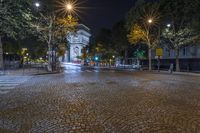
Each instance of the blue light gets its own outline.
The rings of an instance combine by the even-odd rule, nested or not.
[[[98,61],[100,59],[97,57],[95,57],[95,60]]]

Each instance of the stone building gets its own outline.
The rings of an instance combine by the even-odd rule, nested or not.
[[[77,32],[75,33],[70,33],[67,37],[67,38],[69,45],[69,50],[67,50],[63,59],[63,62],[75,62],[80,61],[80,57],[82,56],[82,50],[85,46],[89,45],[90,38],[91,36],[90,29],[86,26],[82,24],[79,24],[77,28],[78,28]]]

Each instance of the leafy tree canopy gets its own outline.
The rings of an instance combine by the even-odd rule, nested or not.
[[[31,28],[30,23],[33,17],[32,13],[31,12],[31,4],[32,4],[30,0],[1,0],[0,3],[0,36],[5,36],[13,38],[24,38],[28,32],[29,33],[31,30]]]

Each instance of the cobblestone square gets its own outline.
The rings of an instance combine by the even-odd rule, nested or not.
[[[30,79],[22,84],[19,85],[8,93],[0,95],[0,132],[4,133],[15,132],[27,132],[31,133],[58,132],[58,133],[67,132],[71,133],[89,132],[122,133],[200,133],[200,77],[196,76],[173,75],[153,73],[135,72],[83,72],[81,73],[69,73],[49,75],[34,76]]]

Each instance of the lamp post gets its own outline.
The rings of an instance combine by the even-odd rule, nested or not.
[[[149,49],[148,47],[149,51],[148,49],[149,63],[149,71],[153,70],[152,69],[151,63],[152,65],[151,58],[151,43],[152,42],[148,41]],[[148,25],[147,28],[147,33],[148,35],[147,34],[148,38],[149,38],[150,30],[150,26],[153,22],[153,20],[154,19],[150,18],[146,21],[148,22],[147,25]],[[149,40],[149,39],[148,39],[148,40]]]

